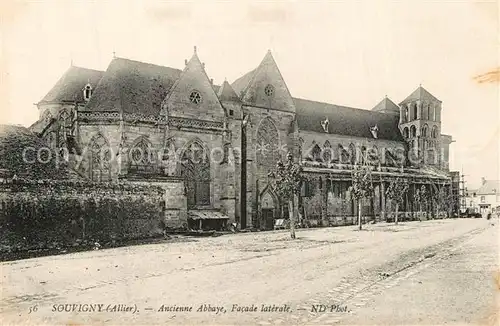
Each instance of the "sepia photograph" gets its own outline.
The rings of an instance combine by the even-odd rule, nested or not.
[[[500,169],[500,9],[498,0],[407,0],[253,1],[65,0],[1,0],[0,13],[0,325],[500,325]]]

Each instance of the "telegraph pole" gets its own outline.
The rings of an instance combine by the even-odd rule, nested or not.
[[[463,166],[459,181],[460,186],[459,197],[459,201],[461,210],[465,210],[466,208],[466,190],[467,192],[465,177],[466,175],[463,174]]]

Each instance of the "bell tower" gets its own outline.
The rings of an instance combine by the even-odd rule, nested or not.
[[[399,126],[403,136],[408,144],[410,164],[416,166],[431,166],[440,167],[441,163],[441,116],[442,102],[435,97],[420,85],[416,90],[400,103],[400,117]]]

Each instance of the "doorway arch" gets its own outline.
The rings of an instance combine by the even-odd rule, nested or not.
[[[279,206],[279,202],[277,197],[271,189],[270,189],[268,185],[260,195],[261,221],[261,225],[264,229],[269,230],[274,229],[274,222],[277,215],[277,210]]]

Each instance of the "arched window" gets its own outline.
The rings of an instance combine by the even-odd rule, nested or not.
[[[256,154],[257,166],[260,172],[267,175],[276,165],[276,164],[280,158],[279,147],[279,134],[277,129],[275,125],[270,118],[265,118],[260,124],[257,131]]]
[[[89,101],[92,95],[92,88],[90,84],[88,84],[84,87],[83,92],[83,96],[85,101]]]
[[[429,119],[429,113],[428,106],[426,104],[422,104],[422,119],[427,120]]]
[[[91,180],[99,182],[102,181],[109,181],[111,168],[110,169],[111,156],[111,152],[107,141],[100,133],[91,140],[90,145],[90,176]]]
[[[422,128],[421,132],[421,136],[423,137],[427,137],[428,135],[428,127],[426,123]]]
[[[210,173],[210,161],[208,155],[208,151],[199,140],[194,142],[190,143],[182,155],[181,162],[181,177],[184,177],[186,191],[188,208],[192,208],[198,206],[203,206],[210,205],[210,184],[211,180]]]
[[[403,134],[406,139],[409,138],[409,131],[408,127],[405,127],[404,130]]]
[[[415,125],[412,125],[410,128],[410,137],[416,137],[416,129]]]
[[[59,122],[58,143],[58,147],[61,148],[65,148],[67,143],[67,137],[71,135],[71,116],[68,110],[64,109],[59,112],[58,120]]]
[[[344,164],[349,163],[350,158],[349,157],[349,153],[347,149],[345,148],[340,144],[338,144],[338,152],[340,153],[339,162],[340,163]]]
[[[317,145],[319,144],[315,144],[310,150],[307,156],[307,160],[310,161],[321,162],[322,160],[321,156],[322,152],[321,148]]]
[[[413,103],[411,106],[412,110],[411,115],[412,118],[410,119],[414,120],[417,119],[418,116],[417,111],[418,109],[416,103]]]
[[[71,122],[71,117],[69,112],[65,109],[63,109],[59,114],[59,120],[61,124],[61,125],[65,126],[69,126]]]
[[[45,123],[51,122],[49,121],[53,118],[51,113],[48,109],[44,111],[42,115],[42,119],[44,120]]]
[[[431,133],[432,138],[437,138],[438,136],[438,130],[437,126],[433,126],[432,131],[432,135]]]
[[[157,164],[155,154],[151,144],[145,137],[141,137],[136,143],[129,151],[129,172],[148,173],[155,173]]]
[[[333,150],[332,150],[330,142],[327,140],[326,140],[323,146],[323,150],[322,159],[325,163],[329,163],[332,161],[333,157]]]

